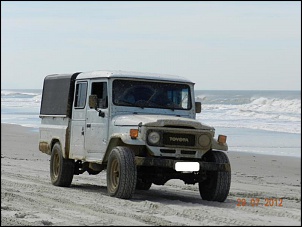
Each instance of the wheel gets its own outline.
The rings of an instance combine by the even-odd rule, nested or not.
[[[146,182],[143,180],[139,178],[137,179],[136,188],[138,190],[149,190],[152,184],[151,182]]]
[[[118,146],[113,149],[110,154],[108,159],[107,172],[107,190],[109,195],[115,197],[125,199],[130,199],[134,193],[136,184],[137,176],[137,172],[135,162],[135,158],[134,153],[131,149],[126,147]]]
[[[206,180],[199,182],[199,189],[201,197],[205,200],[212,201],[224,202],[226,199],[228,195],[230,189],[231,181],[231,171],[227,172],[212,171],[208,171],[206,174]],[[219,163],[230,163],[228,158],[226,154],[220,151],[209,151],[203,158],[205,161]]]
[[[68,187],[71,183],[73,178],[74,173],[74,169],[75,163],[74,165],[74,160],[70,159],[64,159],[62,154],[62,150],[60,144],[56,142],[52,149],[52,151],[50,163],[50,175],[52,184],[56,186]]]

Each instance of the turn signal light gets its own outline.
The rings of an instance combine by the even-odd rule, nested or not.
[[[222,144],[226,143],[227,137],[228,136],[223,135],[219,135],[218,138],[218,143],[222,143]]]
[[[138,136],[138,129],[130,129],[130,135],[131,139],[136,139]]]

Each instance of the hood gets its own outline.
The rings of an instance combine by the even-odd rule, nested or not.
[[[204,129],[213,130],[214,128],[204,124],[194,119],[192,119],[181,117],[166,115],[142,115],[135,114],[131,115],[126,115],[118,116],[113,118],[113,122],[115,126],[138,126],[139,124],[151,127],[177,126],[178,127],[191,127],[197,129]]]

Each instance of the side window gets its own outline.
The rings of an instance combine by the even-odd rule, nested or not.
[[[86,103],[87,86],[87,82],[81,82],[76,84],[76,89],[75,102],[74,107],[77,108],[84,108]]]
[[[108,100],[107,87],[107,83],[105,82],[94,82],[92,83],[91,94],[93,95],[97,95],[98,101],[98,107],[102,109],[104,109],[108,108]]]

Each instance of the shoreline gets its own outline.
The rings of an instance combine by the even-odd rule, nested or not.
[[[1,225],[46,225],[52,225],[56,226],[65,225],[155,225],[159,226],[166,225],[244,225],[280,225],[289,226],[293,225],[301,226],[301,158],[228,151],[227,152],[231,165],[231,186],[228,198],[224,203],[205,201],[200,198],[198,185],[187,185],[179,180],[169,180],[164,186],[154,185],[147,191],[136,191],[132,200],[123,200],[108,196],[106,185],[106,170],[97,175],[82,174],[74,176],[71,187],[67,188],[54,186],[50,183],[49,168],[50,156],[39,151],[38,147],[39,133],[31,128],[18,125],[5,124],[1,123]],[[257,201],[257,207],[251,201]],[[269,205],[268,201],[275,202]]]

